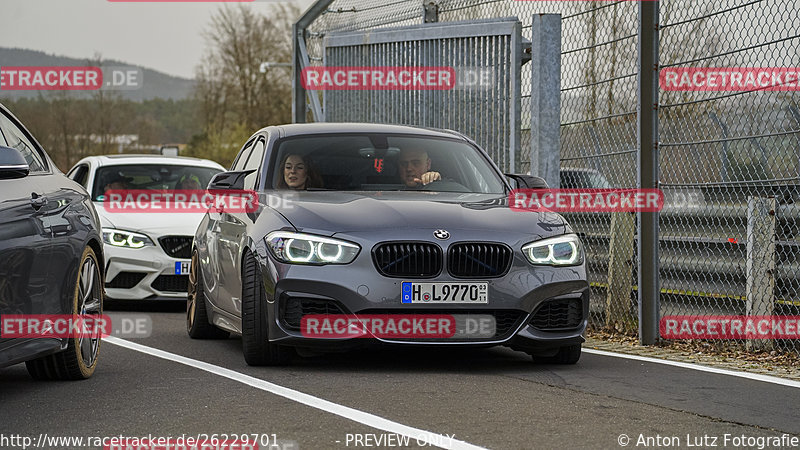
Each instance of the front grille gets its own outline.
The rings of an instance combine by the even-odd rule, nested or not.
[[[457,243],[450,246],[448,253],[448,270],[453,277],[466,278],[487,278],[500,277],[508,271],[512,258],[512,250],[505,245],[497,243]]]
[[[332,300],[319,299],[303,297],[294,297],[285,295],[281,297],[280,310],[281,323],[288,329],[297,331],[301,330],[301,321],[303,316],[308,315],[324,315],[322,314],[338,315],[345,314],[339,304]]]
[[[530,321],[531,325],[540,330],[547,331],[564,330],[578,328],[581,324],[583,319],[582,308],[583,302],[581,298],[571,298],[567,299],[560,299],[548,300],[542,303],[537,309]]]
[[[443,255],[441,248],[437,244],[420,242],[393,242],[378,244],[373,251],[374,263],[381,274],[391,277],[414,278],[428,278],[437,276],[442,271]]]
[[[191,258],[191,249],[193,237],[189,236],[165,236],[158,239],[159,243],[169,257],[185,259]]]
[[[523,311],[516,310],[468,309],[463,310],[459,309],[426,309],[404,309],[400,310],[392,309],[374,309],[364,310],[357,313],[359,315],[385,314],[412,315],[439,315],[443,314],[450,315],[490,315],[494,316],[496,324],[495,335],[491,338],[483,338],[483,340],[498,340],[506,338],[517,329],[524,319],[526,315]],[[427,341],[457,341],[460,339],[452,338],[445,338],[441,339],[421,339]]]
[[[146,273],[132,272],[119,272],[111,281],[106,283],[105,286],[109,288],[122,289],[129,289],[135,287],[146,275]]]
[[[187,292],[189,277],[188,275],[161,275],[154,280],[154,282],[150,285],[155,289],[164,292]]]

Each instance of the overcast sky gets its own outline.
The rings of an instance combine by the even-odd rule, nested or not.
[[[201,32],[208,24],[212,15],[223,3],[219,2],[186,2],[162,3],[157,0],[144,3],[123,3],[104,0],[2,0],[1,7],[0,46],[24,48],[73,58],[89,58],[100,52],[103,57],[150,68],[173,75],[191,78],[205,46]],[[270,1],[255,1],[244,5],[267,14],[270,10]],[[293,0],[303,12],[314,0]]]

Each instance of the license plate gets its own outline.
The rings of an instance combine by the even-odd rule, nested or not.
[[[175,274],[178,275],[188,275],[190,272],[190,261],[178,261],[176,262],[175,263]]]
[[[484,304],[488,303],[488,282],[456,283],[447,283],[439,282],[435,283],[413,282],[405,281],[401,283],[401,303],[416,303],[435,304],[439,303],[446,304]]]

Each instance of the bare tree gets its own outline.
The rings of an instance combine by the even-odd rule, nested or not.
[[[265,74],[260,72],[261,62],[291,62],[291,30],[293,22],[300,13],[296,6],[274,5],[271,14],[264,16],[241,4],[236,7],[222,6],[213,17],[205,35],[208,45],[204,59],[196,70],[197,78],[196,96],[200,101],[203,120],[207,131],[217,131],[241,124],[252,130],[271,124],[284,123],[291,119],[291,90],[289,75],[286,71],[272,70]]]

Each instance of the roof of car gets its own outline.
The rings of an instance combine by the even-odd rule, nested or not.
[[[454,131],[448,130],[399,125],[364,123],[335,123],[319,122],[317,123],[289,124],[277,126],[282,136],[286,137],[310,134],[345,133],[380,133],[413,134],[434,137],[463,138],[460,134]]]
[[[129,154],[118,154],[116,155],[110,155],[92,156],[84,158],[79,162],[92,161],[101,166],[112,165],[133,164],[172,164],[197,166],[218,168],[223,167],[212,160],[190,157],[155,155],[149,155],[143,154],[139,155]]]

